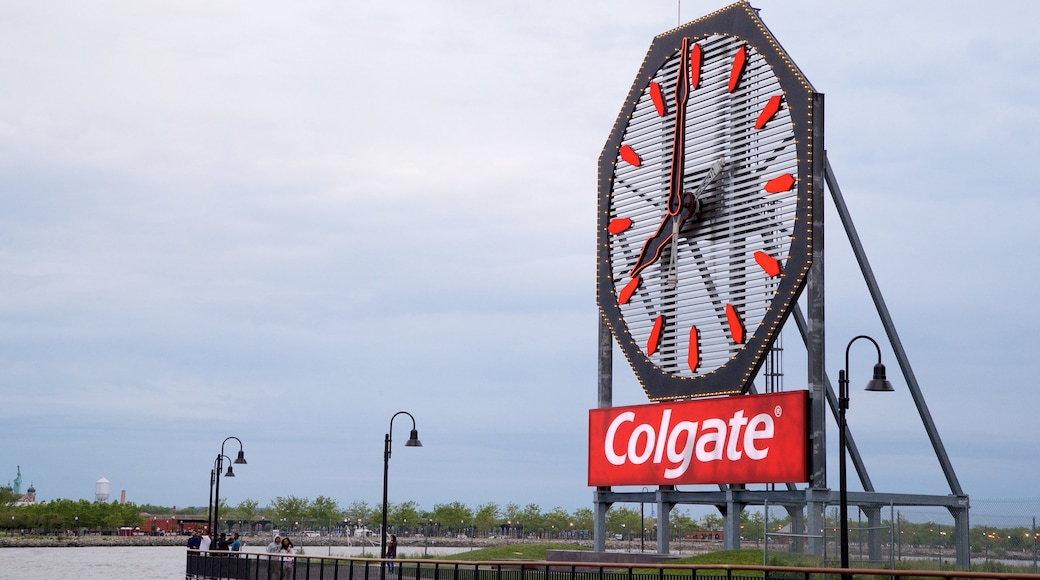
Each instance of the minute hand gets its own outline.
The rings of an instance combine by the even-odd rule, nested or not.
[[[685,37],[681,41],[680,59],[675,88],[675,107],[670,174],[665,207],[666,215],[656,232],[646,241],[630,273],[630,277],[635,279],[645,267],[658,260],[664,246],[673,235],[673,228],[667,225],[673,217],[681,222],[687,218],[682,216],[689,213],[689,209],[684,208],[682,186],[684,171],[686,107],[690,91],[689,81],[690,69],[690,39]]]
[[[682,187],[685,170],[684,166],[685,156],[685,132],[687,105],[690,93],[690,38],[684,37],[681,44],[680,53],[680,63],[677,75],[675,90],[675,114],[671,166],[667,207],[668,215],[677,216],[682,213],[683,197]]]

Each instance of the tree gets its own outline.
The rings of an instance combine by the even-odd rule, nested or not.
[[[323,526],[333,527],[333,522],[338,524],[341,518],[342,513],[336,501],[325,496],[319,496],[308,506],[306,517],[315,522],[319,526]]]
[[[691,518],[688,510],[673,509],[669,514],[669,523],[671,536],[677,539],[692,531],[700,529],[700,526]]]
[[[388,525],[393,525],[396,531],[405,532],[409,526],[415,527],[419,522],[420,518],[419,507],[417,503],[411,500],[388,507]]]
[[[232,509],[227,512],[229,519],[233,519],[242,522],[244,527],[248,527],[250,523],[257,514],[259,502],[251,499],[245,499]]]
[[[741,512],[741,537],[748,540],[757,542],[763,540],[764,528],[764,516],[762,512],[757,510],[750,513],[747,509]]]
[[[579,508],[573,513],[574,523],[574,530],[583,537],[587,537],[591,535],[594,528],[594,514],[592,509],[588,508]]]
[[[498,505],[492,502],[484,504],[478,506],[477,511],[474,517],[474,525],[478,532],[486,532],[495,528],[499,522],[499,515],[500,509]]]
[[[571,515],[561,507],[555,507],[553,510],[543,516],[543,523],[544,531],[548,532],[550,538],[555,538],[557,534],[569,530],[572,519]]]
[[[435,504],[433,511],[433,519],[446,529],[456,531],[456,533],[461,533],[470,526],[473,516],[471,510],[460,502],[456,501],[448,504]]]
[[[640,518],[638,510],[630,510],[626,506],[622,506],[616,509],[613,507],[607,511],[606,524],[608,533],[613,534],[622,534],[624,539],[630,539],[633,534],[638,534],[640,527]]]
[[[10,506],[21,499],[21,495],[6,487],[0,487],[0,506]]]
[[[721,516],[714,514],[706,514],[703,519],[704,525],[710,532],[719,531],[724,529],[724,522]]]
[[[305,518],[309,502],[306,498],[300,498],[293,496],[284,497],[278,496],[271,503],[274,510],[274,516],[273,521],[278,525],[284,529],[295,529],[299,522]]]
[[[374,521],[371,518],[371,511],[366,502],[355,500],[347,507],[344,513],[344,519],[348,520],[352,525],[360,522]]]
[[[532,503],[525,506],[523,510],[518,516],[519,521],[521,528],[521,534],[525,535],[533,531],[542,531],[545,527],[540,506]]]
[[[504,508],[502,516],[506,520],[507,532],[512,537],[520,537],[520,525],[519,521],[521,516],[522,511],[519,505],[511,502]]]

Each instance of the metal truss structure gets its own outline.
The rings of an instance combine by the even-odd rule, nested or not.
[[[827,506],[839,504],[839,491],[827,488],[826,436],[827,408],[837,424],[838,398],[824,368],[824,300],[823,251],[821,242],[815,252],[805,292],[807,316],[796,304],[791,316],[798,328],[808,353],[808,389],[810,393],[810,440],[813,471],[805,489],[787,483],[772,490],[750,490],[741,485],[723,485],[716,491],[681,491],[672,486],[660,486],[656,490],[636,492],[615,491],[609,487],[597,487],[594,492],[594,549],[604,552],[606,537],[606,512],[613,503],[651,503],[657,506],[657,552],[667,554],[669,545],[669,513],[677,504],[715,505],[724,518],[724,548],[737,550],[740,545],[740,515],[745,507],[751,505],[782,506],[792,518],[791,535],[805,537],[809,553],[822,555],[824,551],[824,511]],[[880,290],[830,165],[824,156],[825,181],[885,331],[919,415],[950,489],[950,495],[934,495],[882,492],[876,490],[850,431],[846,431],[849,455],[864,492],[848,492],[848,503],[861,509],[867,518],[869,559],[881,560],[881,514],[884,507],[919,506],[946,507],[955,521],[954,540],[957,564],[965,568],[969,566],[969,498],[961,487],[932,418]],[[613,338],[606,323],[601,320],[599,334],[598,408],[612,407]],[[823,228],[822,216],[814,226],[821,241]],[[822,183],[817,191],[818,201],[822,202]]]

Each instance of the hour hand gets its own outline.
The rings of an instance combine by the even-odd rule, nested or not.
[[[661,219],[656,232],[643,243],[643,250],[628,275],[633,279],[645,268],[659,259],[661,251],[670,240],[674,240],[677,232],[681,229],[684,223],[693,216],[697,208],[695,203],[683,203],[678,215],[665,214],[665,219]]]

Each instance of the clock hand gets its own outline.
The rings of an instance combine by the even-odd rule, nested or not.
[[[662,246],[673,237],[673,232],[678,230],[690,215],[682,216],[689,213],[683,202],[682,182],[684,173],[686,108],[690,90],[690,41],[688,37],[684,37],[681,42],[679,67],[677,73],[675,92],[675,108],[671,162],[671,167],[666,205],[667,215],[655,233],[645,243],[636,263],[629,274],[634,281],[642,270],[659,258]],[[673,218],[677,221],[671,228],[665,228]]]
[[[694,192],[684,192],[684,199],[686,199],[684,206],[690,208],[687,218],[683,222],[697,214],[701,204],[701,196],[706,189],[722,172],[725,164],[723,159],[718,159],[709,169],[708,173]],[[668,287],[674,288],[677,283],[678,235],[682,224],[677,216],[672,218],[672,233],[670,241],[670,252],[669,271],[667,281]]]
[[[658,260],[665,245],[673,236],[673,219],[680,229],[693,213],[693,204],[683,203],[681,212],[676,216],[666,215],[653,235],[647,239],[630,273],[630,277],[635,279],[641,271]]]
[[[675,92],[675,118],[673,134],[673,143],[671,155],[671,166],[667,207],[668,214],[674,217],[679,215],[682,211],[683,201],[683,193],[682,189],[684,174],[685,146],[685,133],[687,106],[690,90],[690,41],[688,37],[683,37],[680,52],[680,64],[677,73]]]

